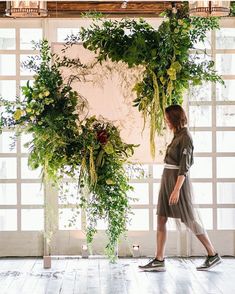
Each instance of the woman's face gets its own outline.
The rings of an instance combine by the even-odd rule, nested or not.
[[[165,121],[169,129],[172,130],[174,129],[173,125],[171,123],[168,118],[167,114],[165,112],[165,117],[164,115]]]

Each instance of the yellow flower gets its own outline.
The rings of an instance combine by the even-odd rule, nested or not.
[[[115,182],[111,179],[107,179],[106,182],[107,185],[113,185],[114,183]]]
[[[162,75],[160,78],[161,83],[164,85],[166,81]]]
[[[172,67],[170,67],[167,71],[168,76],[169,74],[170,80],[176,80],[176,70]]]
[[[177,61],[175,62],[173,62],[171,66],[171,68],[175,69],[177,73],[178,72],[182,69],[182,68],[181,64]]]
[[[179,25],[183,25],[184,23],[184,21],[180,19],[179,18],[178,23]]]
[[[50,92],[48,90],[44,92],[44,96],[46,97],[50,95]]]
[[[111,142],[109,142],[105,145],[104,150],[107,154],[111,154],[115,151],[114,150],[113,146]]]
[[[14,114],[13,116],[15,120],[19,120],[21,117],[23,113],[23,111],[21,109],[17,109]]]

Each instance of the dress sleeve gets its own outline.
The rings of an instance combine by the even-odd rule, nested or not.
[[[193,148],[194,150],[192,139],[188,136],[186,136],[182,138],[182,140],[180,148],[180,153],[179,170],[178,175],[182,175],[186,176],[189,170],[193,163]]]

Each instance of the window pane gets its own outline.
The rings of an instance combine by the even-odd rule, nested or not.
[[[22,209],[21,212],[21,230],[24,231],[39,231],[44,230],[44,213],[43,209]]]
[[[216,84],[216,99],[219,101],[234,101],[235,99],[235,80],[225,80],[225,85],[222,85],[219,83]]]
[[[189,125],[192,127],[210,127],[212,122],[211,117],[211,106],[190,106],[189,109]]]
[[[78,184],[77,183],[73,183],[65,182],[60,189],[59,194],[59,204],[75,204],[79,202],[80,197]]]
[[[144,179],[149,177],[149,166],[146,164],[134,164],[132,165],[126,165],[125,168],[126,172],[128,176],[128,178],[133,179]]]
[[[66,208],[62,209],[59,209],[59,230],[81,230],[81,215],[80,210],[76,209]],[[71,220],[73,220],[72,224],[71,221]]]
[[[16,151],[16,146],[13,147],[12,144],[14,143],[14,139],[13,138],[15,133],[13,132],[3,132],[0,136],[0,153],[15,153]]]
[[[217,152],[234,152],[235,150],[235,132],[229,131],[218,131],[217,133],[216,131],[217,147]]]
[[[21,137],[21,153],[27,153],[29,152],[28,147],[27,149],[24,145],[27,143],[31,142],[31,141],[33,138],[32,134],[22,134]]]
[[[234,230],[235,228],[235,208],[218,208],[217,211],[218,225],[218,229],[225,230]]]
[[[190,54],[190,58],[193,59],[196,64],[200,64],[205,61],[210,61],[212,59],[211,56],[212,55],[207,52],[205,53],[204,51],[200,51],[201,54]]]
[[[3,99],[11,101],[14,101],[16,98],[16,81],[14,80],[3,80],[1,81],[0,82],[0,95]]]
[[[211,49],[211,32],[207,32],[206,34],[206,38],[204,42],[198,42],[194,44],[194,48],[197,49]]]
[[[191,178],[212,178],[212,159],[209,157],[195,157],[194,159],[194,163],[190,169],[190,174]]]
[[[192,183],[193,186],[194,198],[195,196],[194,203],[199,204],[212,204],[212,184],[210,183]]]
[[[211,152],[212,150],[212,134],[211,132],[201,131],[197,131],[195,132],[191,132],[191,133],[193,140],[194,148],[194,152]]]
[[[218,157],[217,160],[217,177],[220,178],[235,178],[234,165],[235,167],[235,157]]]
[[[32,70],[28,69],[24,67],[23,63],[29,61],[29,57],[34,56],[32,57],[38,58],[38,55],[34,54],[36,55],[29,54],[31,55],[22,54],[21,56],[20,54],[20,74],[23,76],[30,76],[35,74],[36,73]],[[39,60],[36,60],[36,64],[39,64]]]
[[[153,178],[156,179],[161,179],[162,173],[163,173],[164,165],[162,164],[154,164],[153,167]]]
[[[21,185],[21,204],[28,205],[33,204],[38,205],[42,205],[44,202],[44,186],[39,183],[25,183]]]
[[[217,183],[217,202],[220,204],[235,204],[235,183]]]
[[[0,54],[0,75],[11,76],[17,75],[16,74],[16,58],[14,54]]]
[[[15,209],[0,209],[0,231],[16,231],[17,229],[17,210]]]
[[[235,29],[233,28],[221,28],[221,29],[216,31],[216,48],[219,49],[235,49]]]
[[[32,50],[34,46],[33,47],[32,41],[39,42],[41,39],[42,41],[42,29],[38,28],[28,28],[26,29],[20,29],[20,49],[23,50]]]
[[[128,192],[128,196],[132,197],[133,198],[137,198],[137,200],[135,201],[130,201],[131,204],[148,204],[149,202],[149,188],[147,183],[130,183],[130,185],[135,189],[132,191]]]
[[[6,118],[10,119],[11,118],[11,114],[6,111],[6,106],[0,106],[0,113],[1,113],[5,114],[3,116],[6,120]]]
[[[0,186],[0,205],[16,205],[17,203],[17,189],[16,184],[10,183],[1,183]]]
[[[217,70],[219,74],[227,74],[225,75],[235,74],[235,54],[216,54],[216,70]]]
[[[64,42],[67,36],[70,35],[77,35],[79,32],[79,28],[58,28],[57,31],[57,41],[60,42]]]
[[[16,179],[17,172],[16,163],[16,158],[0,158],[0,179]]]
[[[153,204],[157,205],[158,201],[158,196],[160,188],[160,183],[154,183],[153,186]]]
[[[211,84],[209,83],[204,83],[203,85],[199,86],[190,87],[189,90],[189,101],[210,101],[211,99]]]
[[[199,214],[202,220],[203,224],[205,228],[205,229],[212,230],[213,228],[213,224],[212,209],[208,208],[202,208],[198,209]]]
[[[217,122],[217,126],[230,126],[234,127],[235,125],[235,105],[219,105],[221,106],[217,106],[216,117]]]
[[[128,224],[128,230],[135,231],[145,231],[149,230],[149,213],[148,209],[132,209],[133,214],[134,215],[130,214],[130,224]]]
[[[108,229],[108,225],[106,221],[102,220],[98,220],[97,223],[97,229],[100,230],[107,230]]]
[[[31,170],[28,166],[28,158],[22,158],[21,161],[21,178],[26,179],[39,179],[40,177],[41,169],[39,168],[35,170]]]
[[[15,29],[3,28],[1,28],[0,31],[0,50],[14,50],[16,48],[15,43]]]

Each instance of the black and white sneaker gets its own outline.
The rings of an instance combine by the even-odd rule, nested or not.
[[[197,267],[196,269],[200,271],[204,271],[208,270],[221,263],[222,261],[222,260],[218,253],[217,253],[213,256],[208,256],[202,265]]]
[[[161,261],[160,261],[156,258],[154,258],[150,260],[147,264],[142,266],[141,264],[139,267],[139,269],[146,271],[156,271],[161,272],[166,271],[165,264],[165,260]]]

